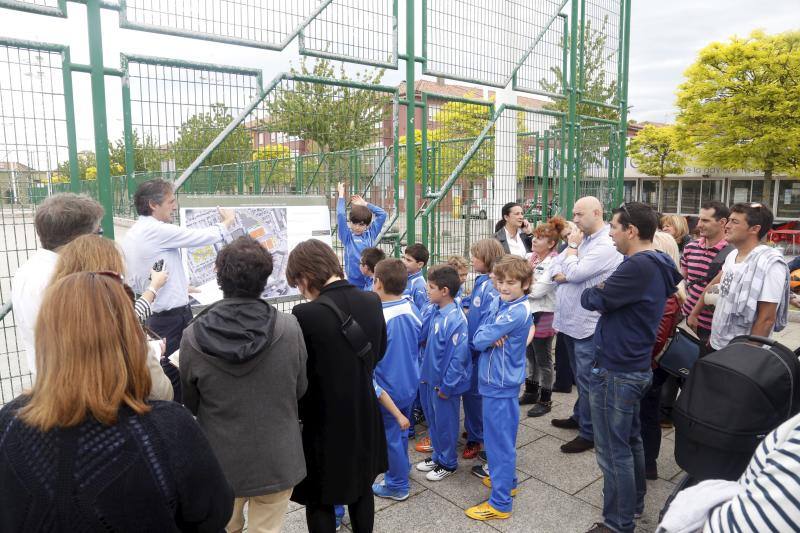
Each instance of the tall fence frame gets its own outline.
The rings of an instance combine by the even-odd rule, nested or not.
[[[59,116],[48,119],[59,127],[57,160],[22,172],[9,163],[13,191],[1,221],[23,226],[23,239],[6,244],[6,254],[17,254],[0,277],[0,316],[6,336],[7,370],[0,357],[1,403],[27,383],[14,338],[9,296],[12,273],[36,247],[31,224],[36,205],[47,196],[60,191],[85,192],[97,198],[107,211],[102,223],[105,236],[114,238],[114,217],[133,218],[132,197],[138,182],[158,175],[174,181],[178,194],[329,194],[336,180],[347,174],[349,192],[375,198],[390,212],[379,241],[388,254],[399,255],[407,243],[423,242],[437,261],[467,253],[458,239],[487,235],[503,201],[522,199],[527,218],[534,222],[559,214],[570,217],[576,197],[595,193],[607,204],[620,204],[626,151],[631,0],[546,0],[532,5],[496,0],[375,0],[282,0],[253,7],[234,0],[228,20],[215,19],[214,0],[199,0],[191,15],[152,0],[0,0],[0,11],[15,10],[56,18],[69,18],[69,3],[81,3],[86,9],[89,63],[73,63],[68,45],[27,41],[0,34],[0,50],[23,50],[37,54],[56,54],[60,59]],[[334,100],[344,102],[349,91],[377,94],[388,102],[381,133],[376,129],[365,146],[338,148],[311,143],[312,151],[275,149],[273,145],[300,143],[297,133],[260,147],[265,152],[219,163],[216,156],[247,126],[260,136],[268,101],[287,86],[333,87]],[[301,56],[404,72],[406,90],[367,81],[285,72],[266,78],[262,70],[122,52],[118,66],[103,64],[102,11],[118,12],[120,28],[277,52],[297,41]],[[198,87],[223,86],[224,123],[187,162],[161,160],[137,170],[148,149],[175,152],[177,124],[149,123],[148,114],[137,110],[134,67],[196,72],[190,80],[170,80]],[[90,75],[96,178],[84,179],[76,132],[73,75]],[[119,173],[110,158],[105,82],[107,77],[120,78],[125,168]],[[437,113],[448,114],[450,102],[483,109],[486,115],[458,138],[437,138]],[[422,75],[471,84],[476,93],[461,95],[416,87]],[[195,104],[195,114],[211,115],[217,102],[211,97]],[[17,131],[11,145],[21,152],[42,143],[25,141]],[[2,106],[4,80],[0,76],[0,118],[11,115]],[[0,123],[0,144],[8,142],[8,126]],[[474,178],[474,161],[481,161],[485,175]],[[164,142],[146,135],[170,129]],[[28,180],[18,193],[16,179],[26,171]],[[54,178],[56,161],[70,177]],[[481,199],[474,199],[474,182],[482,182]],[[400,50],[400,22],[404,22],[404,50]],[[139,72],[139,79],[153,81],[154,77]],[[235,82],[218,80],[238,76]],[[482,38],[487,46],[475,48]]]

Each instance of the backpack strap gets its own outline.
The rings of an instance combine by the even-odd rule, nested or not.
[[[721,269],[727,257],[733,250],[735,246],[728,244],[720,250],[711,262],[704,282],[706,285],[714,279]]]
[[[372,354],[372,345],[358,322],[350,315],[345,315],[332,299],[322,294],[316,301],[333,312],[337,317],[342,335],[356,354],[356,356],[364,362],[368,356]]]

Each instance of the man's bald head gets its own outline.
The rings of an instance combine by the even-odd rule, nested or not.
[[[598,198],[591,196],[586,196],[577,200],[573,209],[573,220],[584,233],[588,235],[592,234],[599,230],[603,225],[603,208],[602,204]]]

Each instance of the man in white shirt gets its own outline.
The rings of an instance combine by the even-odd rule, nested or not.
[[[81,235],[101,232],[100,225],[104,212],[102,206],[88,196],[64,193],[48,197],[37,209],[34,220],[35,229],[41,245],[16,272],[12,281],[12,298],[13,312],[17,329],[17,337],[25,352],[28,368],[34,377],[36,372],[35,347],[35,326],[45,289],[49,284],[56,266],[59,249]]]
[[[715,307],[709,344],[713,350],[723,349],[735,336],[746,335],[770,337],[773,331],[780,331],[785,327],[788,315],[789,291],[788,287],[789,271],[785,260],[780,251],[760,243],[772,226],[773,215],[767,207],[759,203],[740,203],[732,206],[730,217],[725,228],[727,242],[736,247],[726,258],[721,271],[709,284],[693,310],[688,320],[690,325],[696,324],[698,316],[705,306],[704,299],[706,293],[718,291],[719,295]]]
[[[164,260],[164,267],[170,274],[166,283],[158,292],[158,296],[153,305],[153,313],[147,322],[149,328],[167,341],[162,365],[173,383],[176,401],[180,401],[180,378],[177,370],[166,358],[178,349],[184,330],[193,317],[189,303],[189,285],[182,264],[180,248],[198,247],[213,244],[224,240],[228,235],[228,230],[235,220],[235,213],[229,209],[219,209],[221,223],[201,229],[180,228],[172,223],[177,204],[173,184],[160,178],[141,183],[134,195],[134,203],[139,217],[127,233],[122,243],[127,268],[128,282],[138,295],[148,289],[150,271],[157,261]]]

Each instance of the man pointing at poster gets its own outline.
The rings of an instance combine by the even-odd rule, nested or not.
[[[163,268],[169,272],[168,280],[155,296],[155,300],[152,306],[153,314],[147,323],[148,327],[166,340],[166,349],[162,363],[168,376],[176,384],[171,373],[175,373],[179,388],[179,375],[165,358],[178,349],[183,331],[192,318],[188,292],[189,286],[182,264],[180,249],[208,245],[224,240],[236,218],[233,210],[218,208],[221,223],[200,229],[186,229],[172,224],[173,216],[177,203],[172,183],[161,179],[154,179],[141,183],[134,194],[134,204],[139,217],[123,239],[122,246],[126,262],[128,282],[138,295],[148,290],[155,293],[149,284],[149,274],[155,262],[163,260]],[[178,387],[175,397],[177,402],[180,398]]]

